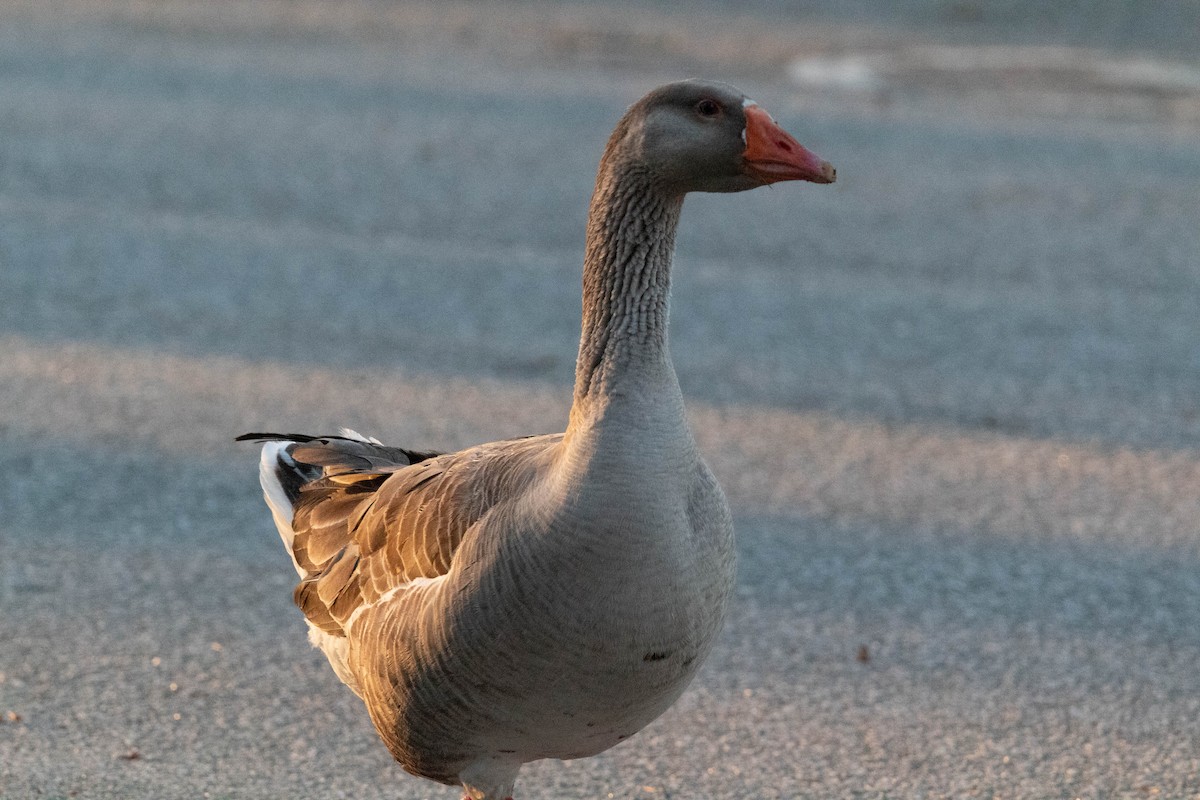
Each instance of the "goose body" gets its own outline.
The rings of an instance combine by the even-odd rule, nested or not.
[[[463,788],[473,800],[510,799],[520,765],[541,758],[574,758],[597,754],[640,730],[672,704],[691,680],[715,640],[734,581],[733,529],[724,494],[696,449],[667,347],[667,307],[674,234],[684,196],[688,191],[738,191],[781,180],[833,181],[833,168],[810,154],[737,90],[722,84],[686,81],[659,88],[630,108],[612,135],[600,166],[590,211],[584,273],[584,312],[573,402],[566,432],[483,444],[450,455],[388,447],[348,430],[337,436],[250,434],[238,438],[264,440],[259,472],[264,494],[300,578],[294,597],[307,618],[312,642],[324,652],[340,679],[362,698],[378,732],[395,758],[411,773]]]

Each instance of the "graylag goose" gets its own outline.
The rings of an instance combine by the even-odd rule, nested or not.
[[[685,689],[714,643],[734,581],[733,525],[723,492],[697,451],[667,347],[669,277],[676,227],[688,192],[737,192],[789,179],[831,184],[835,169],[803,148],[761,108],[728,84],[687,81],[659,87],[633,105],[618,123],[601,160],[589,213],[583,281],[583,317],[572,404],[566,432],[482,444],[452,454],[393,448],[345,429],[336,437],[250,433],[238,438],[263,441],[260,476],[267,503],[300,578],[293,597],[307,619],[311,642],[324,652],[338,677],[359,696],[392,755],[409,773],[463,788],[471,800],[510,800],[521,764],[538,759],[570,759],[598,754],[633,735],[665,711]]]

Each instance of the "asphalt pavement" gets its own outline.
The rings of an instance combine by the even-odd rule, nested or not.
[[[1200,60],[1185,47],[1196,4],[1097,4],[1095,23],[1046,11],[1036,34],[1017,3],[777,3],[452,3],[27,1],[0,3],[0,799],[457,798],[456,792],[406,776],[381,747],[360,704],[308,644],[290,592],[295,577],[258,493],[255,450],[231,439],[260,428],[328,432],[345,425],[405,447],[446,449],[565,425],[579,324],[579,275],[587,200],[602,145],[625,107],[657,83],[695,75],[735,82],[839,172],[835,186],[783,185],[740,195],[690,197],[678,241],[670,342],[698,441],[732,500],[740,542],[737,602],[714,655],[677,706],[628,743],[591,760],[533,763],[522,774],[517,799],[984,798],[1200,798]]]

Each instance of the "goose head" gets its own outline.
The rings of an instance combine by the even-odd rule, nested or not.
[[[835,168],[805,148],[777,124],[767,112],[734,87],[719,82],[683,81],[656,88],[630,108],[615,130],[607,148],[605,160],[643,173],[673,193],[742,191],[790,179],[832,184],[836,177]]]

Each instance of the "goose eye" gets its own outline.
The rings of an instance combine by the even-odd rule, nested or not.
[[[712,118],[719,116],[721,109],[719,104],[715,101],[711,99],[703,99],[696,104],[695,109],[697,114],[703,117]]]

